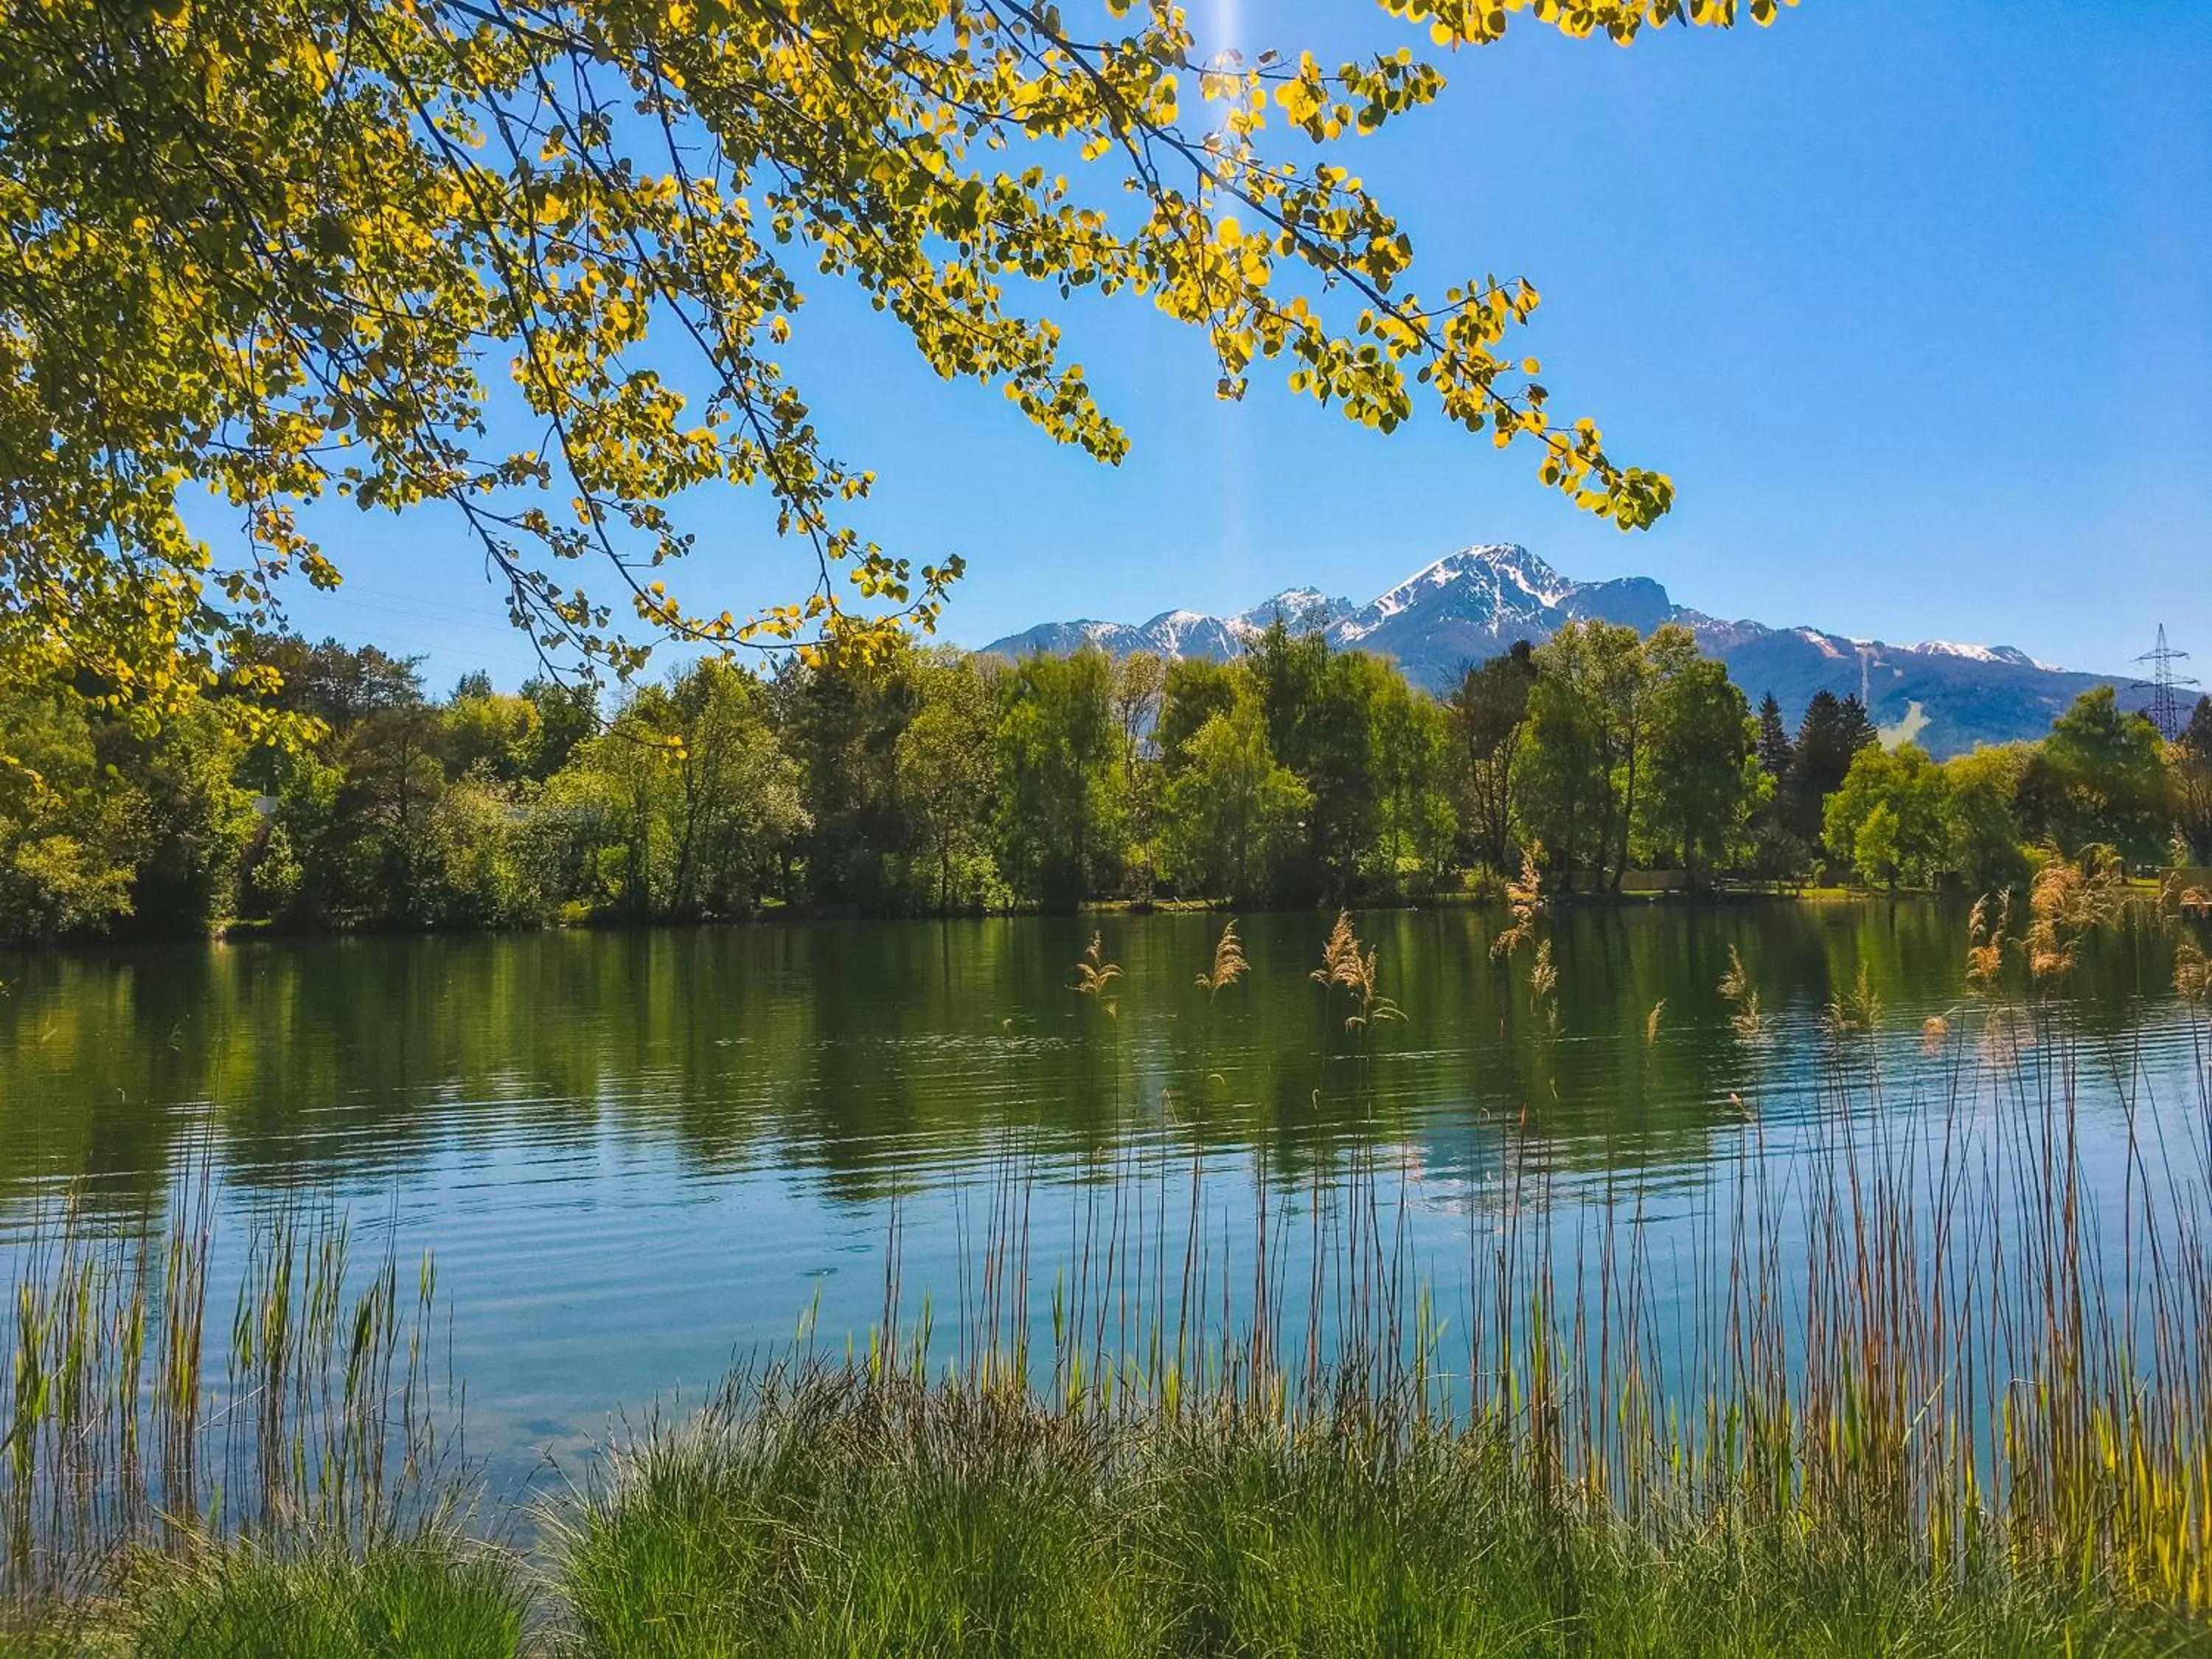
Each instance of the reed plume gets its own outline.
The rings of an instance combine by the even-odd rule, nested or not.
[[[1080,994],[1093,998],[1109,1018],[1118,1013],[1118,1001],[1108,994],[1112,986],[1123,976],[1121,968],[1103,957],[1103,935],[1095,932],[1085,954],[1075,964],[1076,981],[1072,988]]]
[[[2005,952],[2005,939],[2010,925],[2011,897],[2008,890],[1996,896],[1993,905],[1991,895],[1984,895],[1977,900],[1969,918],[1966,979],[1969,989],[1979,993],[1991,987],[2002,973]]]
[[[1553,1025],[1557,1024],[1557,1010],[1554,1000],[1558,983],[1558,972],[1553,958],[1551,941],[1547,939],[1539,942],[1528,976],[1528,984],[1532,1012],[1542,1012],[1547,1004],[1551,1006]]]
[[[1233,918],[1225,925],[1215,947],[1211,971],[1201,971],[1196,977],[1197,985],[1212,995],[1234,984],[1244,975],[1249,966],[1237,934],[1236,923]]]
[[[2112,848],[2092,845],[2078,861],[2054,858],[2037,872],[2029,889],[2029,925],[2024,942],[2032,982],[2046,988],[2072,974],[2081,940],[2112,919],[2124,892],[2124,872]]]
[[[1532,843],[1522,849],[1519,877],[1508,881],[1505,889],[1508,908],[1514,921],[1492,941],[1491,954],[1495,960],[1510,955],[1534,935],[1534,924],[1543,908],[1540,867],[1541,843]]]
[[[1729,1023],[1738,1039],[1748,1042],[1759,1036],[1765,1027],[1759,992],[1749,982],[1747,973],[1736,945],[1729,945],[1729,968],[1718,982],[1718,994],[1732,1006]]]
[[[1879,1028],[1883,1012],[1882,1000],[1872,984],[1869,966],[1862,961],[1854,985],[1833,995],[1824,1017],[1824,1024],[1832,1036],[1870,1035]]]
[[[1345,1020],[1346,1030],[1363,1032],[1375,1024],[1407,1018],[1399,1005],[1379,993],[1378,951],[1373,948],[1363,950],[1346,911],[1340,911],[1325,944],[1323,967],[1311,971],[1310,977],[1328,988],[1343,988],[1350,995],[1355,1006]]]

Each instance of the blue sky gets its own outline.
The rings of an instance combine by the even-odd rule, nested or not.
[[[1650,574],[1699,610],[1901,641],[1930,637],[2008,643],[2074,667],[2121,670],[2163,623],[2212,679],[2212,0],[1806,0],[1770,31],[1663,33],[1625,51],[1524,27],[1501,46],[1457,54],[1442,103],[1350,149],[1349,161],[1412,233],[1425,289],[1484,271],[1529,276],[1545,296],[1528,345],[1543,357],[1555,415],[1595,417],[1617,458],[1672,473],[1679,504],[1657,529],[1626,536],[1540,487],[1528,455],[1501,454],[1428,413],[1386,438],[1288,394],[1264,368],[1243,404],[1218,403],[1204,345],[1142,304],[1081,305],[1067,318],[1073,346],[1135,447],[1118,470],[1050,445],[993,391],[938,381],[887,321],[826,288],[811,295],[790,362],[836,452],[880,476],[863,527],[919,562],[959,551],[969,563],[944,631],[971,646],[1038,621],[1081,616],[1138,620],[1170,606],[1233,611],[1293,583],[1363,599],[1457,545],[1519,540],[1574,577]],[[427,512],[404,520],[323,518],[349,587],[295,604],[296,625],[422,653],[434,688],[479,662],[511,685],[529,666],[458,526]],[[1196,0],[1201,26],[1249,47],[1312,46],[1324,59],[1419,38],[1360,0]],[[693,507],[703,547],[680,578],[694,605],[750,606],[791,595],[801,568],[765,538],[758,505],[735,497]]]

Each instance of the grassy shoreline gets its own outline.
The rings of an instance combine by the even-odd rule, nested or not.
[[[1103,1425],[1020,1400],[831,1375],[793,1379],[625,1451],[606,1483],[544,1516],[550,1541],[533,1556],[445,1529],[411,1531],[347,1548],[309,1534],[228,1540],[136,1559],[98,1596],[19,1613],[0,1653],[206,1659],[352,1654],[389,1659],[572,1659],[878,1654],[1222,1656],[1862,1655],[2172,1654],[2202,1650],[2212,1631],[2200,1613],[2048,1570],[1988,1561],[1948,1574],[1878,1532],[1678,1507],[1627,1517],[1535,1480],[1523,1447],[1482,1432],[1376,1441],[1371,1419],[1315,1422],[1297,1431],[1237,1412]]]

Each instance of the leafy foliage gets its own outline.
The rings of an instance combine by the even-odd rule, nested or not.
[[[1524,835],[1548,848],[1559,869],[1586,872],[1601,886],[1617,888],[1637,857],[1697,872],[1735,863],[1742,847],[1750,814],[1767,790],[1752,751],[1753,736],[1746,701],[1721,664],[1701,657],[1686,630],[1668,625],[1645,641],[1632,629],[1601,623],[1571,623],[1533,653],[1536,676],[1520,746],[1519,811]]]
[[[1267,898],[1281,890],[1286,866],[1303,842],[1304,817],[1315,802],[1312,792],[1273,757],[1255,693],[1243,686],[1228,711],[1211,715],[1189,742],[1184,766],[1165,787],[1164,869],[1186,891],[1223,895],[1242,902]]]
[[[1509,867],[1517,802],[1516,764],[1520,753],[1519,735],[1527,718],[1528,697],[1536,678],[1533,646],[1522,640],[1504,654],[1467,669],[1449,700],[1447,712],[1457,762],[1454,775],[1463,842],[1493,870]]]
[[[1944,782],[1942,772],[1919,746],[1905,743],[1892,752],[1876,745],[1860,750],[1838,792],[1826,803],[1823,823],[1828,848],[1869,884],[1894,887],[1900,882],[1925,882],[1932,877],[1944,849]]]
[[[2030,829],[2050,838],[2069,857],[2093,845],[2111,846],[2133,860],[2155,858],[2172,822],[2172,789],[2159,733],[2146,717],[2120,711],[2113,689],[2106,685],[2084,694],[2054,725],[2021,786],[2031,802]]]
[[[1856,694],[1839,699],[1826,690],[1814,693],[1802,717],[1781,799],[1784,826],[1808,847],[1819,844],[1823,833],[1823,805],[1842,785],[1856,757],[1877,741],[1875,730]]]
[[[2173,769],[2177,826],[2197,864],[2212,865],[2212,696],[2200,698],[2189,724],[2170,756]]]
[[[1000,834],[1009,877],[1049,908],[1069,908],[1111,877],[1117,861],[1116,726],[1112,711],[1113,667],[1103,653],[1091,649],[1066,658],[1030,658],[1012,669],[1003,688],[999,734]]]
[[[0,653],[84,670],[102,702],[168,713],[215,684],[293,576],[327,587],[341,578],[314,528],[332,501],[375,512],[448,507],[538,646],[635,672],[653,638],[873,652],[902,621],[933,624],[961,561],[917,565],[860,537],[848,514],[872,475],[836,456],[781,361],[813,276],[852,288],[894,319],[937,374],[997,386],[1045,435],[1112,462],[1128,447],[1052,320],[1024,304],[1083,289],[1143,301],[1206,336],[1225,398],[1242,396],[1256,364],[1280,362],[1291,388],[1386,431],[1408,416],[1417,385],[1458,425],[1534,451],[1542,482],[1626,527],[1650,524],[1672,500],[1666,477],[1613,461],[1591,422],[1553,420],[1536,363],[1508,345],[1539,302],[1528,280],[1480,275],[1426,294],[1410,288],[1411,240],[1335,154],[1443,93],[1444,75],[1406,48],[1330,69],[1308,54],[1201,64],[1181,8],[1109,0],[1081,16],[1003,0],[841,0],[836,5],[665,0],[227,0],[222,4],[8,0],[0,126]],[[811,550],[817,579],[802,599],[746,617],[679,599],[658,572],[693,549],[680,498],[716,484],[763,491],[779,533]],[[1486,45],[1517,14],[1574,36],[1736,21],[1734,0],[1389,1],[1440,46]]]
[[[283,929],[512,927],[561,921],[744,918],[779,906],[890,915],[1074,907],[1103,899],[1363,904],[1501,890],[1512,914],[1497,938],[1501,954],[1534,939],[1546,887],[1616,886],[1633,869],[1681,870],[1692,880],[1804,878],[1816,855],[1779,823],[1803,778],[1765,771],[1743,695],[1677,630],[1578,629],[1473,672],[1448,706],[1415,693],[1390,665],[1281,629],[1230,664],[1115,663],[1096,650],[1018,663],[897,644],[878,654],[789,663],[767,679],[712,654],[610,705],[538,678],[511,696],[471,675],[441,701],[427,696],[412,665],[371,647],[262,640],[258,654],[291,665],[281,690],[239,681],[187,706],[152,736],[68,684],[10,687],[0,704],[0,936],[199,935],[239,922]],[[2093,705],[2067,741],[1983,750],[1937,766],[1917,749],[1862,748],[1823,807],[1831,869],[1877,885],[1959,882],[1971,893],[2019,891],[2053,855],[2055,815],[2117,828],[2133,861],[2188,822],[2190,743],[2153,752],[2160,773],[2144,777],[2139,731]],[[251,747],[222,701],[283,702],[313,738]],[[1494,788],[1511,803],[1502,867],[1455,834]]]
[[[1645,647],[1655,675],[1645,783],[1636,805],[1642,846],[1654,863],[1677,863],[1692,876],[1735,863],[1752,812],[1772,788],[1754,750],[1754,730],[1743,692],[1730,681],[1724,664],[1700,656],[1683,630],[1666,628]]]

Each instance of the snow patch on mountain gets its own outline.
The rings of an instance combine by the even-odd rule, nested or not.
[[[1071,650],[1088,641],[1118,656],[1138,651],[1224,660],[1243,654],[1260,633],[1279,619],[1295,630],[1318,624],[1333,644],[1392,657],[1413,683],[1435,693],[1448,689],[1467,666],[1510,648],[1516,640],[1543,641],[1569,621],[1602,621],[1647,633],[1667,623],[1688,628],[1705,652],[1722,659],[1754,705],[1771,691],[1793,722],[1816,691],[1865,695],[1875,722],[1947,756],[1983,743],[2039,736],[2079,692],[2112,680],[2054,669],[2014,647],[1936,641],[1896,647],[1801,627],[1778,630],[1749,620],[1724,621],[1674,604],[1661,583],[1639,576],[1585,583],[1565,577],[1519,544],[1472,544],[1432,562],[1362,605],[1307,585],[1291,587],[1229,617],[1175,609],[1139,625],[1091,621],[1042,624],[984,647],[1007,656]]]
[[[1796,635],[1812,646],[1826,657],[1833,659],[1840,659],[1844,653],[1838,650],[1829,637],[1817,630],[1808,628],[1801,628],[1794,630]]]
[[[1340,622],[1352,612],[1354,606],[1347,599],[1329,597],[1314,586],[1295,586],[1280,592],[1250,609],[1226,620],[1254,634],[1263,630],[1279,618],[1291,627],[1303,626],[1308,619],[1318,615],[1324,627]]]
[[[2011,646],[1989,646],[1930,639],[1900,649],[1960,658],[1966,659],[2033,668],[2052,672],[2067,672],[2057,665],[2043,662]]]

